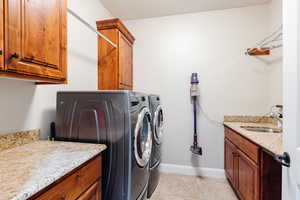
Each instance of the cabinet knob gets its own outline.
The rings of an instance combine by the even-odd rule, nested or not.
[[[14,59],[12,58],[18,59],[19,58],[19,54],[17,53],[13,53],[12,55],[11,53],[10,59]]]
[[[3,55],[3,51],[4,50],[0,49],[0,55]]]
[[[239,155],[237,152],[232,152],[232,154],[235,158],[236,157]]]
[[[62,195],[59,199],[60,200],[65,200],[66,199],[66,195]]]
[[[281,163],[281,165],[286,167],[290,167],[290,164],[291,162],[289,154],[286,152],[284,152],[283,155],[275,155],[274,158],[277,162]]]

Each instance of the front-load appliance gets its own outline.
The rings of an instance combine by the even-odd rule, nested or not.
[[[159,182],[159,169],[158,169],[161,162],[161,153],[162,137],[164,126],[164,117],[163,108],[162,108],[160,96],[156,95],[150,95],[148,96],[149,100],[149,104],[150,110],[152,117],[151,121],[152,125],[152,132],[153,144],[151,156],[150,161],[150,176],[148,186],[147,198],[150,198],[154,192]]]
[[[56,140],[107,144],[108,149],[104,153],[104,172],[102,193],[104,200],[135,200],[146,199],[149,174],[149,163],[152,146],[151,114],[149,110],[149,105],[147,96],[143,94],[129,91],[98,91],[76,92],[58,92],[57,97],[57,101]]]

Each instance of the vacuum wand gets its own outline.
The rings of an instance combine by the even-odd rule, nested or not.
[[[190,147],[190,151],[195,154],[198,155],[202,155],[202,148],[198,146],[198,141],[197,124],[197,105],[198,97],[200,96],[199,85],[198,74],[196,73],[192,73],[191,80],[191,97],[193,104],[194,123],[193,143],[194,144]]]
[[[198,97],[192,97],[193,99],[193,106],[194,122],[194,135],[193,139],[194,139],[193,145],[196,146],[198,146],[198,142],[197,127],[197,110],[196,105],[197,107],[196,102],[197,104],[196,99]]]

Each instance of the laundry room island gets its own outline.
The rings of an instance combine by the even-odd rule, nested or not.
[[[107,147],[101,144],[94,144],[67,142],[46,141],[38,140],[39,131],[27,131],[4,136],[0,136],[0,200],[6,200],[45,199],[49,200],[54,199],[58,199],[73,200],[82,198],[87,199],[93,198],[101,200],[101,183],[100,179],[102,175],[102,153]]]

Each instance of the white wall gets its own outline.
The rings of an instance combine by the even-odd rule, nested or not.
[[[272,51],[271,55],[264,58],[264,60],[267,65],[269,69],[269,106],[275,105],[278,104],[282,105],[283,103],[283,82],[282,77],[283,69],[282,64],[283,66],[283,55],[282,48],[275,49],[277,50]],[[270,13],[269,15],[270,19],[269,18],[270,23],[269,28],[270,33],[274,32],[282,23],[282,0],[273,0],[269,5]]]
[[[193,156],[189,151],[192,140],[192,108],[189,96],[190,78],[191,72],[198,72],[200,76],[201,102],[206,113],[212,118],[221,122],[224,115],[248,114],[252,115],[265,114],[269,109],[269,76],[270,66],[260,59],[243,55],[245,50],[270,33],[270,5],[198,13],[146,19],[125,21],[129,29],[136,38],[134,53],[134,85],[136,90],[159,94],[162,98],[165,110],[166,126],[163,147],[163,163],[182,165],[188,165],[215,168],[223,168],[223,144],[224,140],[223,127],[211,121],[201,113],[199,123],[200,142],[205,153],[202,157]]]
[[[36,86],[30,82],[16,80],[0,79],[0,91],[1,95],[0,100],[0,134],[2,134],[22,130],[41,128],[43,137],[46,137],[49,133],[49,123],[55,119],[56,93],[59,90],[93,90],[97,89],[97,63],[98,59],[97,52],[97,36],[71,16],[68,14],[68,59],[69,81],[68,85],[46,85]],[[100,20],[112,17],[110,13],[103,7],[99,0],[91,0],[87,1],[75,0],[70,0],[67,6],[73,10],[93,25],[95,25],[96,20]]]

